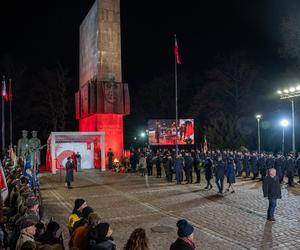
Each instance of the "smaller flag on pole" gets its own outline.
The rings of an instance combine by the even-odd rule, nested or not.
[[[2,82],[1,94],[2,98],[6,101],[8,101],[8,95],[6,89],[6,85],[4,76]]]
[[[203,149],[204,153],[207,153],[208,149],[207,138],[206,140],[206,135],[204,135]]]
[[[176,35],[175,36],[175,46],[174,51],[177,64],[181,64],[179,53],[177,42]]]
[[[12,101],[12,86],[11,79],[9,79],[9,90],[8,97],[9,101]]]

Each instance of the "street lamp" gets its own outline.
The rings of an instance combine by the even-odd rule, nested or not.
[[[289,125],[289,121],[285,119],[281,120],[280,124],[282,127],[282,153],[284,156],[284,142],[285,132],[285,128]]]
[[[256,114],[256,116],[255,116],[257,120],[258,132],[258,153],[260,153],[260,147],[261,149],[260,145],[261,147],[260,142],[260,121],[262,117],[262,115],[260,114]]]
[[[294,112],[295,114],[294,107],[294,98],[299,97],[300,95],[300,85],[296,85],[298,86],[293,86],[288,89],[289,88],[286,88],[282,90],[278,90],[276,94],[280,95],[280,99],[286,99],[290,100],[291,104],[292,112],[292,150],[294,154],[296,152],[295,145],[295,117]]]

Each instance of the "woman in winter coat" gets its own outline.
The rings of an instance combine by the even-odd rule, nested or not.
[[[145,230],[142,228],[137,228],[131,233],[130,237],[127,242],[123,249],[124,250],[149,250],[148,245],[148,238],[147,238]]]
[[[109,224],[107,223],[99,223],[91,233],[89,242],[90,244],[89,249],[94,250],[116,250],[116,244],[113,239],[112,236],[112,232],[113,232]]]
[[[229,192],[231,189],[231,193],[234,193],[235,191],[233,185],[235,182],[235,173],[234,162],[232,157],[231,156],[228,160],[228,162],[226,170],[227,181],[229,184],[227,191]]]

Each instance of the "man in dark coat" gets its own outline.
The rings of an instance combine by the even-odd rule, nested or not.
[[[181,184],[181,183],[183,179],[183,172],[184,160],[181,154],[180,154],[176,157],[175,162],[175,168],[176,180],[176,184]]]
[[[114,153],[113,153],[111,148],[109,148],[109,150],[107,154],[108,160],[108,166],[109,170],[111,170],[113,166],[113,159]]]
[[[266,170],[268,171],[269,169],[274,168],[275,163],[275,159],[272,153],[269,153],[266,159]]]
[[[167,166],[168,172],[167,170],[168,174],[167,179],[169,182],[172,182],[174,170],[174,164],[173,159],[171,155],[172,154],[168,154],[167,159]]]
[[[187,176],[187,183],[192,184],[193,182],[193,158],[192,158],[190,153],[187,153],[185,159],[185,164]]]
[[[206,165],[204,165],[205,171],[205,176],[207,183],[207,187],[206,185],[205,189],[212,189],[212,183],[211,185],[210,181],[213,177],[213,173],[212,168],[213,163],[210,157],[206,157],[208,158],[206,159],[204,164]]]
[[[256,153],[254,153],[256,152],[252,153],[251,160],[251,168],[253,175],[252,180],[255,180],[257,177],[259,172],[258,171],[258,167],[257,162],[258,162]]]
[[[136,169],[139,159],[137,152],[133,149],[130,155],[130,163],[132,171],[135,172],[136,170]]]
[[[224,178],[226,170],[226,165],[224,161],[223,162],[221,154],[218,158],[217,165],[216,163],[215,170],[215,178],[216,184],[218,188],[218,193],[222,193],[223,192],[223,188]]]
[[[244,178],[249,178],[250,176],[251,165],[250,162],[250,153],[245,153],[244,161],[244,165],[246,174]]]
[[[66,171],[65,181],[67,184],[68,189],[69,189],[73,188],[71,186],[71,182],[75,181],[74,180],[74,176],[73,173],[74,167],[72,162],[71,161],[71,157],[68,157],[67,160],[65,167]]]
[[[276,170],[276,174],[279,178],[280,183],[282,183],[284,175],[283,173],[284,157],[285,156],[283,156],[279,153],[278,153],[276,158],[275,160],[274,167]]]
[[[242,176],[242,153],[240,152],[238,152],[235,156],[234,160],[236,165],[236,176],[238,177]]]
[[[202,162],[199,155],[199,152],[196,152],[195,156],[194,154],[194,159],[193,163],[194,167],[194,170],[196,174],[196,179],[195,183],[200,183],[201,177],[201,168]]]
[[[277,199],[281,199],[281,188],[278,176],[276,176],[276,169],[272,167],[269,171],[269,175],[264,178],[263,185],[263,191],[264,197],[268,198],[269,202],[269,205],[267,213],[267,220],[273,222],[275,221],[274,215],[277,201]]]
[[[265,153],[261,153],[259,156],[257,164],[258,164],[258,168],[261,175],[261,181],[263,181],[264,177],[265,179],[266,173],[266,158],[264,154]]]
[[[152,176],[153,170],[152,156],[151,153],[149,153],[146,158],[147,168],[147,172],[149,176]]]
[[[294,179],[293,181],[295,170],[295,166],[294,162],[295,164],[293,157],[292,159],[292,155],[288,155],[287,157],[286,164],[286,172],[288,180],[288,185],[290,186],[294,186]]]

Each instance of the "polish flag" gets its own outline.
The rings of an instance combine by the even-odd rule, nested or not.
[[[8,101],[8,94],[6,90],[6,86],[5,79],[3,79],[2,82],[1,94],[2,98],[6,101]]]
[[[179,53],[178,49],[177,40],[175,36],[175,46],[174,51],[177,64],[181,64]]]

